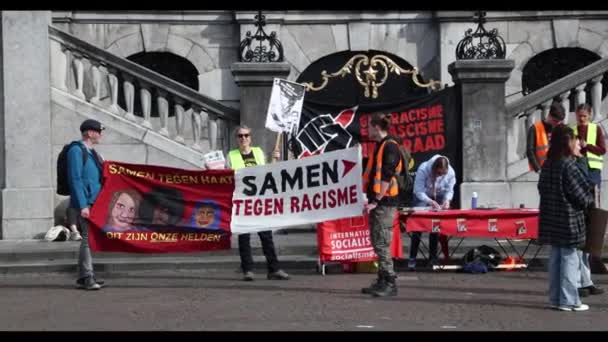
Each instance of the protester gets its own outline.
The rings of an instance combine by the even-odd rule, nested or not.
[[[549,266],[549,299],[551,307],[563,311],[585,311],[589,309],[588,305],[581,303],[578,291],[578,285],[581,276],[580,269],[580,260],[576,249],[584,243],[586,230],[585,223],[584,210],[590,207],[593,203],[592,189],[584,174],[576,165],[575,156],[580,153],[580,146],[572,129],[560,124],[553,128],[550,146],[541,170],[538,186],[540,196],[539,217],[539,243],[552,245]]]
[[[239,126],[235,131],[239,147],[229,152],[228,157],[228,161],[232,169],[237,170],[246,167],[266,164],[263,150],[259,147],[251,146],[251,129],[246,126]],[[279,262],[277,258],[271,230],[258,232],[258,235],[261,241],[263,252],[266,258],[268,271],[267,279],[276,280],[287,280],[290,278],[288,274],[279,268]],[[241,267],[244,275],[243,279],[247,281],[254,281],[253,265],[253,261],[250,243],[250,233],[238,235],[239,252],[241,260]],[[273,151],[273,159],[280,159],[280,151]]]
[[[363,176],[364,182],[364,190],[367,194],[368,202],[366,210],[369,215],[370,234],[373,248],[378,257],[378,269],[377,280],[369,287],[361,289],[363,293],[370,294],[377,297],[392,296],[397,295],[396,276],[394,269],[390,246],[392,240],[393,224],[398,204],[398,198],[399,190],[396,176],[405,166],[402,161],[397,138],[388,134],[391,123],[391,114],[374,113],[371,117],[369,128],[369,138],[377,142],[375,151],[368,160],[366,169]]]
[[[604,293],[604,290],[594,285],[593,281],[591,279],[591,271],[589,261],[590,254],[582,250],[576,250],[579,257],[581,275],[578,286],[578,292],[580,297],[586,297],[590,295],[598,295]],[[576,163],[579,168],[587,179],[590,184],[593,184],[592,180],[589,174],[588,163],[587,158],[583,156],[580,150],[580,139],[578,142],[579,147],[575,151]],[[587,226],[591,223],[588,210],[585,213],[585,221]],[[585,237],[589,240],[589,235]]]
[[[592,111],[591,105],[586,104],[582,104],[577,107],[576,114],[577,124],[572,126],[575,134],[579,138],[581,146],[581,152],[582,156],[586,157],[588,162],[589,176],[594,186],[598,188],[594,190],[598,192],[601,185],[601,175],[603,164],[603,157],[606,153],[605,135],[603,131],[602,126],[595,123],[590,122]]]
[[[432,209],[449,209],[454,195],[454,187],[456,182],[455,171],[451,166],[447,157],[440,155],[435,155],[430,159],[422,163],[417,170],[414,185],[414,192],[413,199],[414,207],[432,207]],[[419,247],[422,232],[412,232],[411,239],[410,254],[408,264],[409,270],[415,270],[416,266],[416,259]],[[437,244],[440,233],[429,233],[429,258],[431,266],[437,265]],[[442,248],[446,261],[449,257],[449,252],[446,237],[442,235]]]
[[[603,131],[602,126],[591,122],[592,107],[587,104],[582,104],[577,107],[576,114],[577,124],[571,126],[580,141],[581,147],[581,154],[587,159],[588,172],[589,178],[594,186],[594,196],[597,207],[600,207],[600,202],[601,176],[603,164],[603,157],[606,153],[605,135]],[[583,253],[582,259],[584,259],[585,267],[590,269],[593,273],[604,274],[608,272],[601,258],[590,256],[590,253]]]
[[[529,169],[537,173],[540,171],[543,164],[547,157],[547,153],[549,146],[551,130],[555,126],[561,123],[565,117],[565,112],[563,106],[557,102],[553,102],[550,107],[549,112],[545,120],[534,123],[528,130],[526,152],[529,164]]]
[[[94,149],[94,145],[99,144],[102,136],[102,132],[105,128],[96,120],[89,119],[82,122],[80,128],[82,140],[77,143],[72,144],[67,153],[68,182],[70,195],[70,207],[80,211],[79,222],[82,232],[82,237],[79,251],[77,287],[89,290],[99,290],[105,283],[95,278],[88,236],[89,232],[87,220],[90,214],[90,208],[95,201],[101,188],[102,160]],[[88,157],[83,161],[83,146]]]

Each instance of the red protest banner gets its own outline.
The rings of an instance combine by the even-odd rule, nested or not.
[[[410,153],[414,161],[413,172],[423,162],[438,154],[447,156],[452,164],[458,164],[459,147],[460,117],[457,101],[458,97],[454,87],[449,87],[427,95],[415,97],[405,97],[396,102],[358,103],[343,103],[340,97],[335,104],[330,104],[326,101],[318,102],[308,99],[304,104],[298,132],[291,141],[295,155],[300,157],[339,150],[361,144],[363,158],[367,158],[374,150],[376,142],[369,137],[369,122],[373,112],[391,113],[391,125],[388,132],[397,138]]]
[[[368,215],[335,220],[325,221],[317,225],[317,233],[319,257],[321,262],[354,262],[377,261],[377,256],[372,248],[370,231],[368,223]],[[393,225],[393,237],[390,248],[393,258],[402,258],[402,243],[399,225],[399,216],[396,215]]]
[[[113,251],[141,253],[190,252],[224,249],[230,249],[230,229],[231,205],[234,188],[234,170],[187,170],[155,166],[106,161],[103,169],[104,181],[103,188],[91,210],[90,243],[92,251]]]
[[[430,155],[443,152],[446,148],[446,135],[444,111],[443,103],[435,104],[432,103],[427,106],[412,108],[400,111],[392,112],[390,129],[389,133],[402,139],[402,143],[413,156],[422,155]],[[368,156],[373,150],[376,143],[369,140],[369,123],[372,115],[363,113],[359,117],[360,128],[363,151],[364,156]]]

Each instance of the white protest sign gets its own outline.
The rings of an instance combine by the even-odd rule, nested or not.
[[[205,163],[205,166],[209,169],[224,169],[226,164],[224,156],[222,151],[220,150],[216,150],[218,151],[213,151],[203,155],[203,159]]]
[[[272,131],[279,133],[285,132],[288,133],[294,133],[299,123],[305,94],[305,86],[298,83],[287,81],[283,79],[275,78],[268,107],[265,127]]]
[[[360,146],[300,159],[259,166],[242,168],[235,172],[235,191],[233,197],[232,209],[231,232],[237,234],[276,229],[289,226],[313,223],[362,215],[365,203],[362,188],[362,163]]]

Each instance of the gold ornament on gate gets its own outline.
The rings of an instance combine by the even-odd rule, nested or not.
[[[364,87],[364,96],[368,98],[371,96],[374,99],[378,97],[378,89],[386,83],[389,73],[393,73],[397,75],[412,75],[412,80],[418,87],[429,88],[433,90],[437,90],[441,88],[441,82],[432,79],[427,83],[420,83],[417,78],[419,71],[415,66],[412,70],[406,70],[402,68],[390,58],[384,55],[374,55],[371,59],[367,56],[362,54],[357,54],[349,59],[347,63],[336,72],[329,74],[324,70],[321,72],[322,82],[319,86],[314,86],[313,82],[308,82],[302,83],[306,88],[307,91],[318,91],[324,89],[327,85],[330,78],[334,78],[339,76],[343,78],[348,74],[352,73],[354,67],[355,76],[359,84]],[[378,79],[379,72],[382,77]]]

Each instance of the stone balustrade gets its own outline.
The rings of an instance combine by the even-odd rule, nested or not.
[[[141,125],[181,144],[185,145],[188,140],[190,148],[202,152],[202,131],[206,125],[210,151],[218,149],[218,131],[220,126],[225,130],[239,123],[239,115],[238,111],[177,82],[130,61],[105,51],[49,25],[49,33],[51,49],[51,81],[53,87],[70,93],[78,98],[105,109],[128,120]],[[135,100],[137,91],[141,109],[141,117],[135,115]],[[223,146],[228,148],[230,134],[223,132],[220,136],[224,141]],[[92,95],[87,98],[85,88],[86,83],[91,84],[92,90],[88,92]],[[119,91],[124,95],[124,106],[119,106]],[[159,127],[154,127],[152,116],[159,118]],[[174,130],[170,128],[169,122],[171,115],[175,123]],[[191,139],[185,138],[184,131],[191,132]],[[109,94],[103,94],[109,84]],[[90,66],[90,72],[85,72],[86,66]],[[156,108],[156,113],[151,112]],[[186,131],[186,125],[190,125]]]
[[[506,105],[507,115],[514,118],[519,118],[525,115],[531,108],[541,109],[545,108],[548,112],[548,107],[553,99],[559,97],[562,104],[568,113],[569,111],[569,100],[571,92],[576,94],[575,99],[576,105],[586,102],[586,89],[590,92],[594,115],[593,121],[600,121],[604,119],[603,115],[600,110],[601,106],[602,82],[603,74],[608,71],[608,58],[604,58],[556,81],[536,91]]]
[[[600,122],[606,119],[606,115],[601,112],[602,98],[602,84],[603,74],[608,72],[608,58],[604,58],[527,95],[506,105],[506,112],[510,122],[508,135],[510,140],[509,146],[508,159],[510,178],[517,177],[523,172],[528,172],[525,151],[526,133],[529,127],[539,120],[543,120],[547,117],[551,105],[554,100],[559,101],[565,110],[566,114],[565,123],[571,124],[575,122],[575,118],[571,110],[571,101],[574,101],[574,108],[581,104],[586,103],[589,96],[593,110],[592,122]]]

